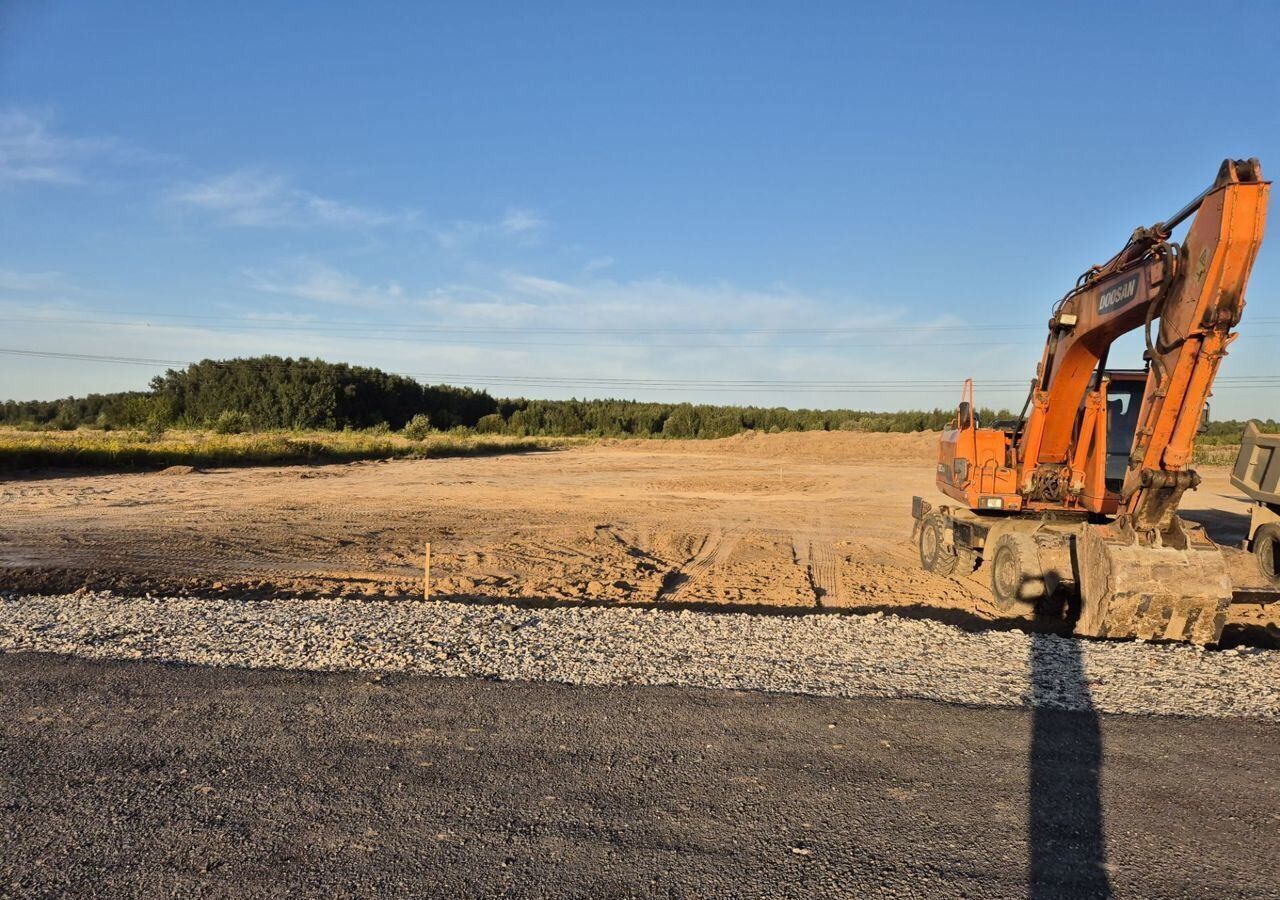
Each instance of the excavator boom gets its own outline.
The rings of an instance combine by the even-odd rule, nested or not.
[[[1020,492],[1035,499],[1079,504],[1093,513],[1111,512],[1104,496],[1072,497],[1070,463],[1087,436],[1079,428],[1080,412],[1100,387],[1112,343],[1122,335],[1143,327],[1147,338],[1148,376],[1127,472],[1117,500],[1137,530],[1168,529],[1182,491],[1193,485],[1194,476],[1187,469],[1203,410],[1216,372],[1243,312],[1245,287],[1262,238],[1269,185],[1262,180],[1258,161],[1225,161],[1212,185],[1169,220],[1136,231],[1124,249],[1104,265],[1089,269],[1055,309],[1033,392],[1031,416],[1018,446]],[[1174,227],[1194,212],[1196,217],[1182,245],[1169,243]],[[1152,323],[1159,319],[1158,334],[1152,336]]]

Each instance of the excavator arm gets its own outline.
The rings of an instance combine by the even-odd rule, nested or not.
[[[1170,219],[1135,231],[1128,244],[1106,264],[1089,269],[1056,307],[1031,398],[1031,413],[1017,447],[1021,493],[1034,500],[1071,503],[1082,484],[1101,484],[1098,474],[1080,471],[1086,465],[1103,465],[1104,454],[1081,454],[1080,442],[1094,440],[1096,430],[1080,427],[1091,409],[1105,409],[1105,367],[1112,342],[1139,327],[1145,330],[1149,371],[1128,468],[1120,494],[1120,510],[1123,521],[1136,530],[1168,532],[1182,492],[1197,483],[1189,467],[1194,440],[1215,375],[1243,311],[1245,286],[1262,239],[1269,184],[1263,181],[1258,160],[1226,160],[1212,185]],[[1096,489],[1077,499],[1090,512],[1106,512],[1106,498]],[[1169,243],[1175,227],[1195,213],[1183,245]]]
[[[1151,369],[1122,498],[1129,525],[1137,530],[1166,529],[1182,493],[1195,477],[1187,478],[1195,437],[1210,390],[1245,307],[1245,288],[1263,238],[1269,189],[1256,159],[1245,162],[1225,161],[1213,189],[1206,196],[1184,242],[1174,283],[1156,313],[1160,320],[1157,337],[1148,339]]]

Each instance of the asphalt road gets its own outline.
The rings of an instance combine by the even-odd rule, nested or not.
[[[603,687],[202,668],[87,661],[32,654],[0,654],[0,893],[21,896],[488,896],[821,897],[1280,896],[1275,868],[1280,852],[1280,733],[1267,722],[1095,715],[1087,712],[970,708],[918,701],[846,700],[676,688]]]

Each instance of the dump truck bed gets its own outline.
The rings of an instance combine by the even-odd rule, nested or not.
[[[1231,478],[1231,483],[1254,501],[1280,508],[1280,433],[1270,434],[1261,432],[1256,422],[1248,422],[1243,435],[1241,448]]]

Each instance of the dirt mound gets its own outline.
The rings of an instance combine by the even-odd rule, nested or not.
[[[931,461],[937,456],[938,432],[918,432],[898,434],[848,431],[816,432],[757,433],[747,432],[727,438],[706,442],[717,451],[767,457],[793,457],[800,461],[838,462],[842,460],[855,461]]]
[[[192,465],[172,465],[156,473],[162,476],[169,476],[190,475],[197,471]]]

